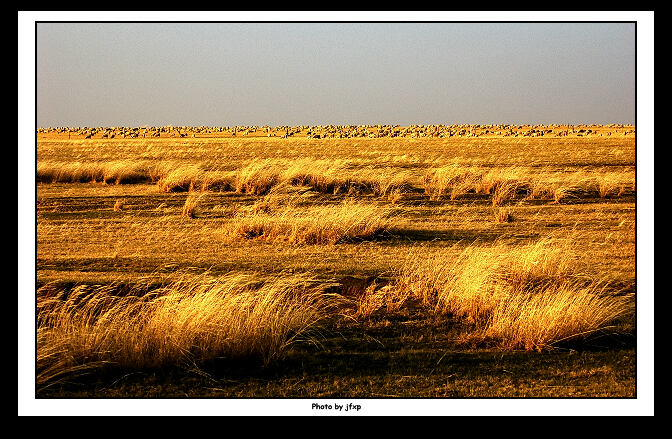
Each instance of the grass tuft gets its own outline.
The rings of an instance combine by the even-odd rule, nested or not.
[[[197,209],[200,202],[206,194],[206,192],[200,192],[190,191],[187,196],[184,203],[182,211],[182,216],[189,218],[195,218],[197,214]]]
[[[552,240],[544,240],[534,245],[513,248],[503,245],[488,248],[473,245],[465,248],[457,257],[450,257],[439,251],[431,252],[421,251],[411,255],[399,273],[393,287],[398,295],[416,298],[439,314],[450,314],[475,327],[475,331],[469,334],[469,339],[494,340],[503,348],[536,350],[547,349],[559,342],[584,337],[599,331],[607,330],[616,319],[632,314],[632,300],[615,294],[608,294],[599,283],[571,269],[570,254],[561,246],[553,245]]]
[[[148,292],[139,287],[122,296],[113,286],[79,285],[71,290],[49,294],[49,288],[37,291],[37,386],[45,386],[59,379],[110,365],[134,370],[172,365],[197,364],[218,359],[259,358],[266,364],[279,357],[288,346],[305,337],[311,338],[311,332],[325,318],[331,314],[333,305],[310,276],[302,275],[261,279],[251,275],[234,274],[221,277],[182,275],[165,286]]]
[[[374,204],[363,204],[347,199],[338,205],[323,205],[304,208],[291,205],[269,212],[266,208],[262,209],[255,204],[251,213],[247,211],[240,212],[224,230],[225,235],[233,238],[260,239],[272,242],[280,242],[294,244],[333,244],[374,239],[390,231],[393,225],[389,209],[380,208]]]
[[[513,221],[514,219],[510,209],[506,208],[495,208],[494,213],[494,217],[496,222],[499,223],[509,223]]]

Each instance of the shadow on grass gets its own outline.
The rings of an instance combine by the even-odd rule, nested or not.
[[[500,231],[494,230],[490,231],[478,230],[451,229],[443,230],[415,229],[396,229],[389,232],[395,240],[406,242],[427,242],[436,241],[463,242],[467,244],[478,242],[489,243],[495,242],[501,239],[504,234]],[[514,237],[518,239],[538,239],[541,235],[538,233],[528,233],[526,234],[516,234]]]

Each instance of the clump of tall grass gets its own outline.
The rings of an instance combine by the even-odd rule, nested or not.
[[[517,166],[488,168],[467,164],[452,164],[431,168],[424,173],[423,186],[426,194],[433,200],[447,198],[455,200],[467,194],[475,194],[490,195],[493,206],[499,207],[507,200],[518,198],[554,200],[556,203],[573,198],[621,196],[631,190],[634,191],[634,185],[630,184],[631,174],[630,170],[618,171],[570,172],[540,173],[531,168]]]
[[[452,201],[460,196],[475,190],[477,183],[481,176],[481,172],[478,168],[469,166],[467,167],[455,164],[429,169],[423,177],[423,185],[425,192],[433,200],[438,200],[448,195]]]
[[[192,190],[199,186],[199,182],[203,176],[203,172],[197,165],[183,165],[167,170],[159,174],[158,181],[156,182],[158,189],[164,192],[180,192]]]
[[[257,210],[239,212],[226,227],[224,231],[225,235],[234,238],[260,239],[272,242],[279,242],[295,244],[334,244],[375,238],[392,229],[393,223],[389,209],[381,208],[373,204],[358,203],[347,199],[336,205],[321,205],[301,208],[290,204],[271,211]]]
[[[483,330],[470,335],[465,339],[481,343],[493,340],[506,349],[543,350],[551,348],[559,343],[585,338],[600,332],[606,332],[613,328],[619,319],[632,313],[634,306],[633,297],[617,296],[605,292],[599,284],[584,285],[580,283],[565,282],[548,284],[534,291],[512,295],[497,305],[488,324]]]
[[[500,187],[517,189],[526,187],[530,181],[529,171],[524,168],[515,166],[507,167],[494,167],[482,171],[477,192],[483,194],[493,195]]]
[[[409,172],[399,172],[395,168],[381,169],[372,169],[368,167],[358,167],[356,163],[339,160],[324,160],[300,159],[292,161],[289,165],[281,174],[281,180],[295,186],[308,186],[317,192],[337,194],[371,194],[382,197],[386,197],[394,191],[408,191],[411,186],[409,182]]]
[[[198,182],[198,188],[202,191],[213,191],[224,192],[233,191],[235,188],[235,176],[233,172],[211,170],[203,173],[201,178]]]
[[[455,200],[469,193],[491,195],[494,206],[499,206],[505,200],[514,198],[519,195],[526,195],[530,187],[529,177],[521,167],[492,168],[486,168],[470,165],[451,164],[427,170],[423,178],[424,189],[431,199],[437,200],[446,196],[451,200]]]
[[[527,198],[533,200],[555,200],[557,187],[558,186],[551,183],[540,181],[533,181],[531,185]]]
[[[491,200],[493,207],[498,207],[502,205],[506,200],[514,199],[518,194],[521,190],[526,192],[526,188],[519,182],[515,180],[508,180],[506,181],[498,182],[493,190]]]
[[[494,218],[497,223],[508,223],[513,221],[514,219],[513,214],[512,214],[510,209],[506,208],[502,208],[496,207],[494,211]]]
[[[402,190],[398,189],[394,189],[394,190],[388,193],[387,200],[393,205],[398,203],[404,197],[404,193]]]
[[[376,196],[387,198],[394,204],[404,193],[410,192],[413,188],[411,174],[407,171],[400,171],[394,168],[376,168],[372,169],[364,169],[358,172],[354,177],[357,181],[360,187]]]
[[[469,336],[497,341],[503,348],[546,349],[561,341],[582,337],[607,327],[613,321],[631,312],[632,301],[618,296],[606,294],[595,281],[573,267],[568,250],[551,240],[544,240],[532,246],[512,247],[498,245],[491,247],[469,246],[457,253],[431,252],[423,251],[412,254],[397,274],[393,288],[398,295],[416,298],[439,314],[451,315],[475,326],[476,330]]]
[[[575,185],[569,186],[559,186],[554,189],[553,194],[554,202],[557,203],[571,199],[576,199],[580,197],[582,192],[583,192],[579,186]]]
[[[149,178],[147,167],[141,163],[137,163],[131,160],[126,160],[124,161],[116,161],[104,164],[102,168],[102,181],[106,183],[123,184],[130,184],[143,182],[147,182]]]
[[[165,192],[181,192],[198,190],[203,191],[234,191],[234,176],[231,172],[214,170],[204,170],[198,165],[172,165],[155,166],[152,170],[152,178],[156,183],[159,190]]]
[[[184,203],[182,211],[182,216],[189,218],[195,218],[197,214],[197,209],[200,202],[206,194],[206,192],[200,192],[190,191],[187,196]]]
[[[610,173],[597,177],[597,188],[600,198],[615,197],[619,197],[626,193],[629,189],[634,191],[634,182],[632,185],[628,185],[624,178],[620,174]]]
[[[131,160],[116,160],[118,161],[100,162],[70,162],[38,161],[36,168],[36,179],[38,182],[51,183],[73,183],[102,182],[110,184],[122,184],[146,182],[150,181],[150,174],[148,166],[144,163]]]
[[[234,186],[236,192],[241,193],[245,193],[257,195],[263,195],[269,192],[280,180],[280,176],[278,168],[268,160],[264,161],[255,160],[235,173]]]
[[[333,304],[314,280],[305,275],[300,275],[262,279],[252,275],[232,274],[221,277],[182,275],[164,286],[148,291],[140,286],[121,295],[115,285],[80,285],[68,291],[49,292],[48,286],[37,291],[37,386],[47,385],[62,377],[107,365],[129,369],[140,369],[201,363],[217,359],[258,358],[267,363],[279,357],[288,346],[305,337],[310,340],[319,324],[333,313]]]
[[[281,173],[281,180],[295,186],[309,186],[317,192],[326,193],[349,193],[349,188],[350,180],[342,176],[346,166],[344,162],[337,160],[313,160],[308,158],[293,160]]]

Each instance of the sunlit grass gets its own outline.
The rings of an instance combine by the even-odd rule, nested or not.
[[[559,343],[585,339],[600,333],[618,332],[615,327],[619,319],[634,315],[633,296],[617,296],[604,291],[599,284],[584,285],[579,283],[566,282],[549,284],[532,291],[516,293],[501,301],[492,313],[491,319],[483,330],[470,335],[469,339],[482,341],[493,340],[505,349],[544,350],[552,348]]]
[[[634,141],[628,137],[546,138],[499,137],[342,139],[276,138],[244,138],[240,132],[237,138],[84,139],[70,142],[37,139],[37,286],[53,281],[81,287],[64,287],[58,299],[38,291],[38,385],[42,387],[107,367],[125,371],[190,365],[237,358],[257,358],[263,363],[281,357],[291,346],[292,361],[306,354],[296,341],[312,337],[316,328],[343,330],[327,342],[349,355],[378,357],[368,344],[408,353],[415,348],[452,350],[489,348],[535,351],[555,348],[619,330],[632,320],[635,242],[635,180]],[[148,289],[139,284],[139,277],[161,266],[168,274],[189,267],[231,274],[227,276],[186,276]],[[337,295],[343,276],[362,280],[360,289],[343,301]],[[117,275],[131,286],[130,294],[118,294]],[[320,281],[301,282],[303,272],[315,273]],[[477,379],[490,382],[492,377],[483,365]],[[331,285],[330,295],[318,294],[324,281]],[[416,343],[416,328],[425,333],[421,348]],[[265,273],[262,279],[242,276],[251,271]],[[314,357],[331,361],[331,349]]]
[[[632,298],[610,294],[604,291],[604,286],[572,265],[571,256],[564,247],[546,239],[532,246],[512,248],[502,245],[490,247],[473,245],[467,247],[456,257],[438,252],[415,251],[409,258],[405,266],[398,271],[393,289],[399,296],[416,298],[439,314],[452,315],[474,326],[476,331],[468,335],[472,341],[476,335],[482,339],[496,340],[501,347],[521,349],[547,349],[559,342],[587,336],[607,328],[619,318],[631,314],[634,310]]]
[[[278,357],[290,344],[303,337],[310,337],[310,330],[331,314],[332,304],[309,276],[277,277],[263,280],[243,273],[220,277],[183,275],[163,287],[148,291],[139,286],[125,294],[119,294],[114,285],[80,285],[69,291],[52,291],[48,285],[37,291],[37,385],[44,385],[57,378],[104,365],[133,369],[151,368],[166,365],[200,364],[205,361],[218,359],[259,358],[267,363]]]
[[[224,229],[224,235],[231,238],[258,239],[273,242],[279,242],[291,244],[335,244],[360,240],[374,239],[391,230],[394,224],[390,211],[373,204],[366,204],[346,199],[340,204],[304,207],[288,205],[274,209],[265,204],[262,209],[255,204],[252,211],[240,211]]]

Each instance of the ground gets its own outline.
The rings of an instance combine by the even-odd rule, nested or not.
[[[158,285],[175,273],[205,274],[215,277],[233,273],[254,273],[260,276],[291,276],[308,273],[335,293],[355,300],[396,282],[409,258],[438,251],[447,259],[456,258],[466,249],[520,248],[548,240],[564,249],[564,261],[581,277],[600,280],[610,294],[635,296],[635,148],[632,127],[592,127],[561,136],[529,134],[531,127],[519,128],[520,136],[487,133],[478,136],[307,138],[305,128],[290,136],[269,136],[262,128],[245,136],[194,134],[181,137],[86,138],[73,132],[37,133],[36,237],[36,285],[39,297],[45,286],[69,290],[79,285],[132,285],[149,278]],[[253,356],[241,360],[213,359],[196,364],[176,364],[172,367],[127,369],[110,366],[85,374],[66,375],[38,386],[38,398],[257,397],[280,398],[392,398],[591,397],[633,398],[636,394],[636,335],[633,317],[612,322],[589,338],[540,350],[510,349],[496,343],[465,343],[475,326],[451,313],[440,313],[415,298],[394,311],[383,306],[365,315],[334,315],[319,322],[268,364]],[[304,213],[341,205],[346,199],[377,210],[388,226],[383,233],[335,242],[297,243],[280,232],[274,239],[236,237],[232,231],[245,215],[271,222],[289,206]],[[498,203],[485,188],[486,174],[528,185]],[[267,177],[272,174],[271,190],[236,189],[244,170],[252,166]],[[120,169],[134,176],[86,181],[83,168],[90,163]],[[294,166],[333,182],[326,190],[314,180],[280,182]],[[189,187],[165,186],[169,172],[195,166]],[[458,192],[455,181],[441,190],[438,169],[469,176]],[[205,187],[204,175],[219,178],[220,186]],[[185,204],[198,191],[192,214],[185,215]],[[556,191],[533,196],[532,187]]]

